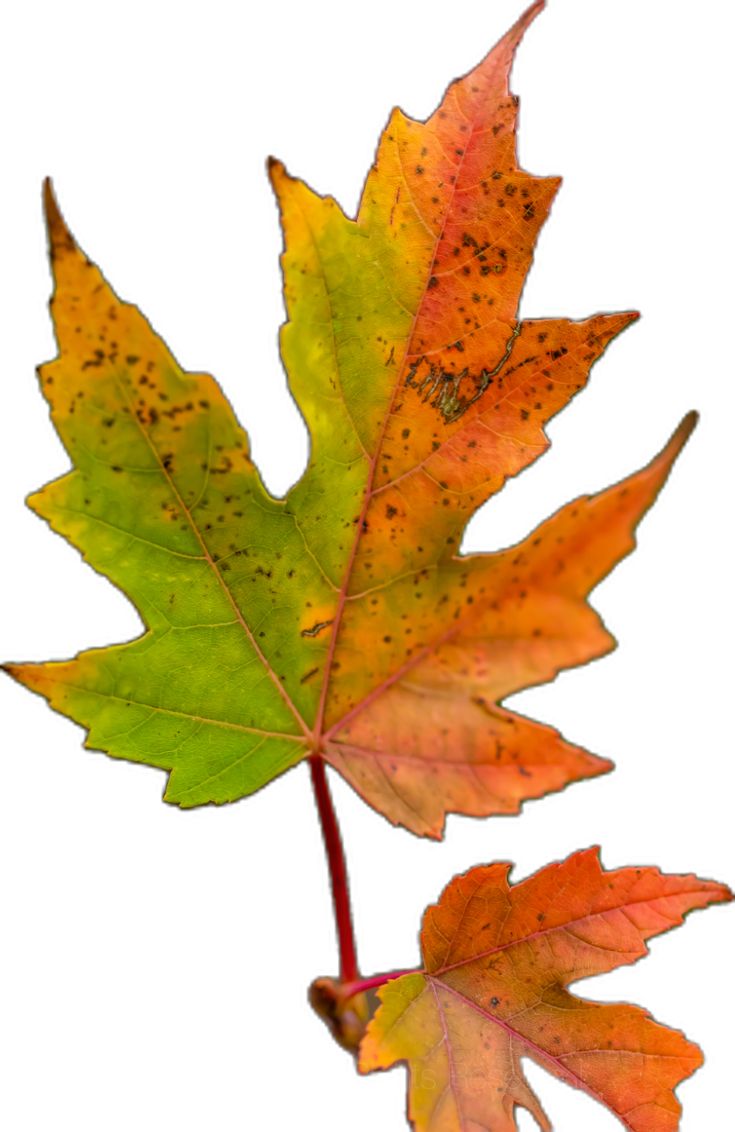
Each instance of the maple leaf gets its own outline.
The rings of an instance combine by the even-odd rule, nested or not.
[[[512,58],[523,31],[542,6],[536,3],[475,70],[450,86],[439,109],[423,124],[395,111],[382,137],[355,221],[271,162],[271,177],[281,205],[286,247],[282,261],[289,320],[282,333],[282,355],[312,440],[308,468],[283,500],[269,495],[250,457],[247,437],[212,377],[184,372],[136,307],[123,303],[74,241],[47,185],[46,202],[55,285],[51,307],[60,355],[40,369],[42,388],[75,468],[31,497],[28,504],[134,601],[147,630],[132,643],[87,651],[66,662],[6,665],[8,672],[88,730],[87,746],[169,771],[165,799],[184,807],[240,799],[311,754],[322,755],[377,810],[416,833],[440,837],[447,811],[478,815],[517,811],[522,801],[605,771],[612,765],[566,742],[556,731],[498,706],[504,697],[608,651],[614,642],[586,601],[588,593],[632,547],[635,525],[655,497],[694,422],[689,416],[657,459],[622,484],[567,505],[518,546],[495,554],[460,555],[461,534],[476,509],[549,446],[543,425],[585,384],[590,367],[634,313],[518,321],[519,298],[536,238],[560,181],[531,176],[518,167],[515,146],[516,100],[507,87]]]
[[[526,1108],[546,1132],[552,1127],[522,1071],[521,1058],[526,1056],[557,1077],[603,1103],[631,1132],[675,1132],[682,1110],[672,1090],[701,1064],[701,1051],[679,1032],[658,1024],[641,1008],[624,1004],[600,1004],[569,994],[569,983],[631,963],[647,953],[646,940],[681,923],[686,911],[733,899],[727,887],[689,875],[666,875],[652,867],[604,871],[595,848],[574,854],[511,887],[508,882],[509,862],[480,866],[453,880],[425,915],[421,935],[424,969],[388,982],[378,991],[381,1003],[360,1046],[360,1069],[364,1072],[387,1068],[402,1059],[410,1069],[409,1116],[417,1132],[517,1132],[515,1109]]]

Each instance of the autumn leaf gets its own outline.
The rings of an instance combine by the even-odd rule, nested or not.
[[[424,970],[387,982],[380,990],[381,1005],[370,1023],[360,1051],[360,1069],[367,1073],[406,1060],[410,1071],[409,1116],[417,1132],[517,1132],[516,1108],[528,1110],[544,1131],[552,1127],[522,1071],[521,1057],[528,1057],[555,1076],[600,1101],[632,1132],[672,1132],[679,1127],[680,1106],[672,1090],[701,1064],[701,1051],[680,1033],[658,1024],[641,1008],[623,1004],[601,1004],[569,994],[569,983],[634,962],[647,953],[646,940],[681,923],[687,911],[733,898],[727,887],[691,876],[666,875],[652,867],[604,871],[594,848],[547,867],[517,885],[508,884],[508,862],[478,867],[453,880],[424,918],[421,936]]]
[[[517,101],[507,86],[512,57],[521,35],[542,5],[536,3],[475,70],[450,86],[439,109],[423,124],[395,111],[382,137],[355,221],[273,161],[270,172],[282,213],[286,249],[282,261],[289,320],[282,333],[282,356],[312,440],[308,468],[283,500],[269,495],[250,457],[247,438],[213,377],[185,372],[136,308],[121,301],[74,241],[47,185],[46,204],[55,287],[51,306],[60,355],[40,369],[41,385],[74,470],[30,497],[29,504],[136,604],[147,630],[135,642],[83,652],[71,661],[5,666],[12,675],[87,729],[87,746],[169,771],[165,799],[184,807],[231,801],[251,793],[309,755],[321,755],[377,810],[416,833],[439,837],[448,811],[479,815],[516,811],[525,800],[603,772],[612,765],[566,742],[556,731],[499,706],[504,697],[609,651],[614,641],[587,603],[587,594],[633,546],[633,530],[661,487],[694,422],[689,416],[654,462],[614,488],[569,503],[517,547],[492,554],[461,555],[462,532],[477,508],[549,446],[543,425],[580,389],[608,342],[637,316],[631,313],[518,321],[518,305],[536,237],[558,188],[558,178],[537,178],[518,168],[515,143]]]

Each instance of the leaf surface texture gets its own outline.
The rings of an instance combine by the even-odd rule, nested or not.
[[[249,794],[312,753],[323,755],[377,811],[416,833],[440,837],[448,811],[477,815],[515,812],[522,802],[607,770],[610,764],[567,742],[554,730],[501,707],[502,698],[609,651],[612,639],[586,601],[590,591],[632,547],[635,526],[653,501],[694,422],[688,417],[658,458],[623,483],[563,507],[519,545],[497,553],[462,555],[459,543],[474,511],[548,447],[544,426],[586,383],[590,368],[634,313],[518,320],[518,306],[536,239],[558,187],[558,178],[534,177],[518,167],[515,138],[517,103],[507,84],[515,47],[541,5],[536,4],[473,71],[450,86],[438,110],[424,123],[395,110],[382,136],[355,220],[272,161],[271,178],[280,204],[285,240],[282,262],[288,317],[280,342],[290,384],[308,427],[312,449],[305,473],[283,499],[270,496],[250,458],[248,439],[213,377],[185,372],[136,307],[122,302],[70,234],[49,188],[46,201],[55,284],[52,310],[60,354],[39,371],[53,419],[74,469],[31,497],[30,505],[136,604],[147,630],[138,640],[51,663],[8,665],[10,673],[88,729],[88,746],[169,771],[165,798],[181,806],[228,802]]]
[[[581,1089],[607,1107],[630,1132],[676,1132],[682,1111],[673,1089],[701,1064],[701,1051],[684,1036],[655,1022],[643,1008],[619,1003],[598,1003],[569,993],[569,983],[632,963],[647,953],[646,940],[681,923],[686,912],[732,898],[727,887],[692,876],[665,875],[654,867],[603,870],[596,849],[579,852],[515,885],[508,884],[509,863],[480,866],[453,880],[425,915],[421,935],[424,970],[393,980],[380,989],[381,1004],[361,1044],[360,1065],[363,1072],[387,1068],[400,1060],[408,1063],[410,1078],[408,1113],[416,1132],[517,1132],[516,1110],[527,1109],[544,1132],[551,1130],[549,1119],[525,1077],[520,1059],[527,1057],[567,1084]]]

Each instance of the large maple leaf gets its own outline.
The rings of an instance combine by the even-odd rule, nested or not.
[[[282,355],[312,439],[308,468],[283,500],[268,494],[249,456],[247,437],[212,377],[184,372],[135,306],[122,303],[70,235],[49,188],[46,201],[55,284],[52,308],[60,356],[40,369],[42,387],[75,469],[30,498],[30,505],[134,601],[148,630],[132,643],[84,652],[69,662],[9,665],[10,673],[88,729],[87,746],[170,771],[165,798],[182,806],[231,801],[250,793],[311,754],[321,754],[380,812],[417,833],[440,836],[448,810],[477,815],[516,811],[522,801],[608,769],[610,764],[566,743],[556,731],[499,707],[502,698],[606,652],[614,642],[586,601],[589,592],[633,545],[634,526],[654,499],[693,423],[689,417],[655,461],[620,485],[567,505],[518,546],[493,554],[460,555],[461,534],[478,507],[548,447],[543,425],[581,388],[605,345],[635,317],[632,313],[518,321],[519,298],[536,237],[559,184],[556,178],[536,178],[518,168],[515,147],[516,100],[507,87],[513,51],[540,4],[536,4],[473,72],[450,86],[439,109],[423,124],[395,111],[381,139],[356,220],[271,163],[286,239],[283,267],[289,320],[282,334]]]
[[[727,887],[689,875],[665,875],[653,867],[603,870],[596,848],[578,853],[510,887],[507,862],[478,867],[452,881],[425,915],[421,935],[424,969],[387,982],[379,992],[382,1001],[361,1044],[360,1067],[365,1073],[406,1060],[410,1070],[409,1117],[418,1132],[517,1132],[516,1109],[527,1109],[545,1132],[552,1127],[522,1071],[521,1058],[527,1056],[558,1078],[599,1100],[632,1132],[675,1132],[682,1109],[672,1090],[701,1064],[701,1051],[678,1032],[656,1023],[644,1009],[624,1004],[601,1004],[574,996],[566,989],[571,982],[634,962],[647,952],[646,940],[680,923],[686,911],[733,898]]]

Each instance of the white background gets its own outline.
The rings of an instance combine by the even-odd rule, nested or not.
[[[732,8],[717,1],[553,0],[522,46],[513,84],[522,97],[520,150],[528,170],[565,175],[521,303],[524,316],[574,315],[635,307],[644,315],[596,368],[590,387],[550,428],[554,449],[473,520],[465,548],[495,549],[518,538],[573,495],[605,485],[648,460],[690,406],[704,417],[642,533],[639,548],[594,595],[621,645],[613,656],[515,698],[515,705],[618,764],[615,774],[528,805],[522,817],[479,821],[453,817],[444,844],[427,843],[392,828],[338,781],[334,786],[349,854],[362,968],[367,972],[416,963],[419,916],[455,872],[500,857],[516,861],[516,878],[598,840],[607,866],[646,863],[733,881],[732,814],[732,389]],[[23,496],[67,467],[34,380],[34,365],[55,352],[46,306],[50,286],[40,208],[41,178],[52,173],[68,221],[121,294],[139,304],[187,368],[214,371],[251,433],[255,455],[274,491],[284,491],[304,465],[307,438],[286,387],[275,344],[281,310],[276,211],[263,168],[270,151],[352,213],[381,128],[393,103],[426,117],[450,79],[474,64],[520,12],[518,0],[290,1],[249,11],[236,4],[30,2],[6,8],[0,46],[2,124],[0,348],[3,366],[0,435],[1,534],[0,653],[6,659],[62,658],[83,647],[129,639],[141,628],[129,603],[23,506]],[[404,1071],[361,1079],[304,1002],[307,983],[337,967],[327,883],[306,769],[299,767],[249,801],[184,813],[161,803],[163,775],[82,750],[82,732],[6,678],[0,682],[2,714],[0,1124],[10,1132],[233,1132],[311,1127],[330,1132],[404,1129]],[[732,912],[715,908],[654,943],[650,959],[584,987],[592,997],[637,1001],[705,1046],[707,1067],[681,1089],[686,1132],[724,1127],[732,1079]],[[619,1124],[602,1107],[530,1068],[559,1132],[612,1132]]]

